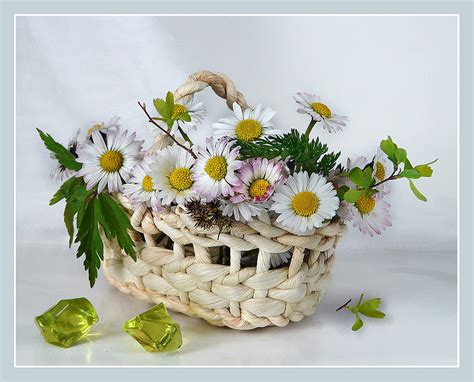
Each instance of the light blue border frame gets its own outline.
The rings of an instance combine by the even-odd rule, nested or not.
[[[430,381],[442,380],[473,381],[472,355],[473,260],[472,222],[473,210],[473,122],[472,114],[473,66],[473,3],[467,0],[463,1],[283,1],[248,0],[232,1],[131,1],[40,1],[0,0],[0,23],[2,30],[0,70],[2,78],[0,99],[1,117],[0,161],[2,183],[0,189],[1,210],[0,233],[1,256],[0,277],[1,286],[0,343],[0,381],[27,380],[120,380],[151,379],[163,381],[204,380],[250,381],[255,380],[376,380],[399,380],[408,381],[422,379]],[[14,180],[13,157],[14,139],[13,128],[14,113],[13,90],[14,84],[13,47],[14,14],[52,14],[57,13],[105,13],[109,14],[150,13],[263,13],[267,14],[292,13],[369,13],[374,14],[387,13],[460,14],[460,152],[460,207],[460,279],[461,283],[460,306],[461,321],[460,368],[283,368],[279,369],[265,368],[177,368],[152,369],[138,368],[39,368],[21,369],[13,367],[13,305],[14,199]]]

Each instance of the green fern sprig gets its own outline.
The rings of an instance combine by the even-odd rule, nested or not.
[[[257,139],[251,142],[237,140],[237,143],[240,148],[240,155],[242,159],[256,158],[258,157],[270,159],[279,158],[288,160],[288,166],[296,171],[306,171],[309,173],[318,173],[327,176],[332,169],[336,166],[336,162],[341,153],[328,152],[328,146],[320,142],[318,138],[314,139],[310,139],[304,134],[299,133],[296,129],[292,129],[289,133]]]

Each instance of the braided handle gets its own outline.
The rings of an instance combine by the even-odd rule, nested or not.
[[[218,96],[225,99],[226,103],[230,110],[233,110],[233,103],[236,102],[244,109],[250,108],[241,92],[238,91],[232,80],[222,73],[207,71],[199,71],[189,76],[185,83],[176,89],[174,93],[174,97],[175,101],[180,100],[187,102],[193,95],[193,94],[201,91],[207,87],[210,86]],[[152,146],[148,149],[148,153],[152,154],[173,143],[172,140],[164,134],[158,134]]]
[[[232,110],[233,103],[236,102],[244,109],[249,108],[244,96],[241,92],[238,91],[234,83],[225,75],[221,73],[208,71],[199,71],[189,76],[185,83],[175,90],[174,95],[175,100],[189,101],[193,94],[202,90],[209,86],[211,87],[218,96],[225,99],[228,107]]]

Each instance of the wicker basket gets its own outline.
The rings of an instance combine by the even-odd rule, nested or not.
[[[329,285],[331,276],[330,272],[335,260],[335,247],[346,230],[345,224],[331,223],[306,236],[296,235],[264,218],[245,224],[236,221],[232,228],[219,233],[215,230],[204,230],[195,227],[195,222],[178,206],[168,213],[159,215],[143,206],[133,212],[127,197],[118,194],[118,199],[124,208],[130,212],[138,258],[137,263],[122,252],[116,243],[105,240],[104,272],[109,282],[123,292],[153,303],[163,303],[172,310],[203,319],[214,325],[243,330],[269,326],[285,326],[291,321],[299,321],[305,316],[313,313]],[[232,81],[222,74],[207,72],[198,72],[189,77],[186,83],[175,91],[175,99],[182,99],[209,86],[232,107],[233,102],[238,102],[243,108],[248,107],[242,94],[237,91]],[[289,250],[293,253],[288,267],[272,269],[270,259],[272,253],[281,253]],[[256,267],[241,267],[241,253],[257,249],[258,253]],[[215,263],[216,253],[222,245],[230,248],[230,266]],[[154,152],[170,142],[159,137],[150,150]],[[166,240],[172,240],[172,249],[166,249]]]

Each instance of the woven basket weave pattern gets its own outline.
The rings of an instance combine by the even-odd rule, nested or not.
[[[156,214],[150,209],[143,206],[132,212],[128,199],[122,195],[118,195],[119,202],[130,212],[138,258],[137,263],[123,253],[116,243],[105,240],[104,272],[109,282],[123,292],[153,303],[164,303],[168,308],[191,316],[200,317],[214,325],[245,330],[268,326],[285,326],[291,321],[299,321],[305,316],[313,313],[329,285],[331,276],[330,272],[335,260],[335,248],[346,229],[345,224],[331,223],[315,231],[312,235],[298,236],[282,228],[257,219],[246,224],[235,222],[231,228],[220,233],[216,229],[204,230],[195,227],[195,223],[179,206],[164,214]],[[248,108],[245,99],[228,78],[220,74],[208,72],[200,72],[191,76],[185,84],[176,90],[175,99],[186,98],[210,85],[219,97],[225,98],[229,107],[236,102]],[[280,253],[291,250],[292,254],[289,266],[270,270],[270,258],[272,253]],[[230,250],[230,266],[212,263],[212,248],[227,246]],[[256,249],[258,253],[256,267],[241,268],[241,252]],[[159,137],[149,151],[156,151],[170,143]],[[173,241],[172,249],[165,248],[161,239],[163,233]]]

